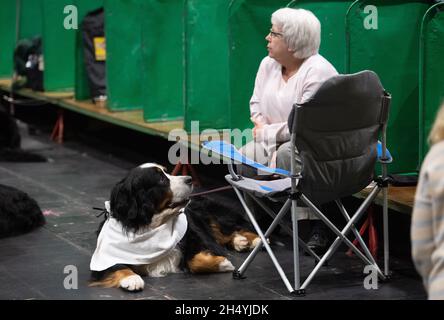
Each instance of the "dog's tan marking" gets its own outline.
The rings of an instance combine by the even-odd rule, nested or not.
[[[244,230],[236,231],[230,235],[226,235],[222,233],[218,224],[212,222],[210,225],[212,229],[214,237],[219,244],[224,246],[228,245],[238,251],[242,251],[246,249],[251,249],[255,247],[259,243],[259,239],[260,239],[258,235],[252,232]]]
[[[241,230],[236,232],[235,231],[232,242],[230,245],[237,251],[243,251],[249,249],[253,249],[259,244],[260,240],[260,238],[256,233],[244,230]]]
[[[161,212],[153,216],[150,225],[150,227],[154,229],[165,223],[168,220],[174,216],[178,215],[181,208],[169,208],[165,209]]]
[[[250,244],[247,238],[236,232],[234,235],[232,243],[232,246],[236,251],[241,252],[246,250],[250,248]]]
[[[221,256],[216,256],[212,255],[208,252],[200,252],[193,257],[188,263],[188,267],[191,273],[203,273],[222,272],[231,271],[235,269],[230,262],[225,257]]]
[[[249,245],[250,249],[252,249],[255,247],[256,247],[260,240],[260,237],[255,233],[249,231],[241,230],[240,232],[239,230],[239,234],[247,238]]]
[[[219,225],[215,223],[211,223],[210,225],[212,229],[214,237],[219,244],[224,246],[233,242],[233,237],[234,239],[235,234],[227,235],[223,234],[220,229]]]
[[[127,268],[127,269],[118,270],[113,272],[108,275],[102,280],[90,283],[89,286],[93,287],[98,286],[108,288],[116,287],[120,287],[120,284],[122,280],[128,277],[137,275],[131,269]]]

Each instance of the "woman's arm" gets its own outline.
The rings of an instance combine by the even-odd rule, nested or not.
[[[412,250],[412,257],[416,267],[423,279],[424,284],[429,294],[429,298],[444,297],[444,142],[440,142],[431,148],[423,163],[415,197],[415,202],[413,210],[411,230]]]
[[[429,272],[428,287],[429,299],[444,299],[444,146],[444,142],[440,142],[433,151],[433,163],[429,171],[430,191],[429,191],[432,209],[432,219],[431,234],[433,238],[433,244],[430,245],[430,258],[431,268]]]
[[[290,140],[290,136],[287,122],[282,122],[280,123],[266,124],[258,127],[255,131],[255,140],[259,142],[266,141],[269,143],[275,142],[280,143],[285,142]]]
[[[412,215],[411,234],[412,257],[417,270],[422,277],[425,288],[428,289],[428,282],[432,266],[431,259],[434,250],[433,235],[433,229],[432,200],[430,196],[430,185],[428,169],[424,166],[427,163],[424,163],[421,172],[415,198],[415,202]]]
[[[266,59],[264,58],[261,63],[256,74],[255,83],[254,87],[253,94],[250,100],[250,119],[254,124],[256,126],[261,126],[266,124],[266,120],[260,109],[260,98],[262,95],[264,84],[266,80],[266,62],[265,64]]]

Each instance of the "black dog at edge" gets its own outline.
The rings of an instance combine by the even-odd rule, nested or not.
[[[15,236],[27,233],[45,224],[45,218],[37,202],[27,194],[22,191],[12,187],[0,184],[0,238]],[[18,127],[13,117],[0,105],[0,162],[45,162],[46,158],[36,154],[25,151],[21,149],[21,139]]]

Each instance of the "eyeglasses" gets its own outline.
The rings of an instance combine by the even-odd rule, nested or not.
[[[284,36],[283,35],[283,33],[272,31],[274,30],[270,29],[269,33],[272,38],[276,38]]]

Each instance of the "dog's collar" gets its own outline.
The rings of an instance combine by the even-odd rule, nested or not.
[[[111,215],[110,205],[110,201],[107,201],[103,204],[105,204],[105,208],[101,208],[93,207],[93,210],[101,211],[100,213],[95,216],[98,218],[102,216],[105,215],[105,220],[109,219],[109,218]]]

